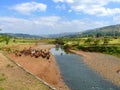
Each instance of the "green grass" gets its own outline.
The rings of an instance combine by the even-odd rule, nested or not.
[[[120,57],[120,37],[116,38],[112,37],[98,38],[84,37],[86,38],[65,38],[61,39],[63,38],[60,39],[64,42],[64,45],[63,45],[65,49],[73,49],[78,50],[76,49],[86,51],[97,52],[106,53],[112,55],[114,55]],[[91,39],[90,42],[86,42],[86,41],[88,38]],[[97,41],[98,39],[99,41],[96,45],[95,41]],[[103,43],[106,42],[107,39],[107,43]]]
[[[0,87],[0,90],[6,90],[4,88]]]
[[[108,43],[111,44],[120,44],[120,39],[110,39],[112,40]]]
[[[34,44],[41,41],[39,40],[41,39],[37,39],[23,38],[12,39],[14,38],[10,39],[9,43],[8,44],[7,46],[5,41],[0,42],[0,49],[4,47],[15,45],[24,44]]]
[[[6,74],[2,73],[0,75],[0,82],[2,82],[6,80],[7,78],[8,77],[4,75]]]

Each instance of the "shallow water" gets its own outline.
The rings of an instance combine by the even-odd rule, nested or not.
[[[87,66],[84,63],[81,57],[75,54],[71,54],[71,53],[68,54],[64,52],[64,51],[60,49],[62,48],[58,48],[58,51],[56,48],[52,48],[51,51],[52,53],[55,57],[61,71],[61,73],[65,82],[71,90],[120,90],[120,88],[115,85],[109,81],[106,80],[102,78],[99,74],[95,72]]]

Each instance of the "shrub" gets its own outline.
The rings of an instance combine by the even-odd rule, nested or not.
[[[4,90],[4,88],[0,87],[0,90]]]
[[[110,46],[78,46],[77,48],[80,50],[94,52],[100,52],[110,54],[115,54],[115,55],[120,53],[120,47]]]

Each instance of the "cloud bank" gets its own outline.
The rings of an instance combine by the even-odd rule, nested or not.
[[[110,16],[118,14],[120,14],[120,8],[118,7],[119,8],[115,7],[117,8],[111,8],[106,6],[109,5],[111,3],[120,3],[120,0],[53,0],[53,2],[57,3],[61,2],[62,3],[67,3],[70,7],[70,9],[78,13],[82,13],[91,15],[100,16]]]
[[[106,25],[109,23],[102,21],[92,21],[88,19],[74,20],[65,20],[62,18],[58,16],[51,16],[47,17],[39,17],[32,19],[26,19],[11,17],[0,17],[1,28],[2,28],[4,32],[8,32],[25,33],[36,34],[36,31],[38,35],[41,34],[52,34],[64,32],[79,32],[84,30],[96,28],[102,26]]]
[[[47,5],[42,3],[32,2],[24,2],[26,3],[18,4],[13,6],[12,9],[22,14],[24,14],[28,15],[33,12],[42,12],[46,11],[47,7]]]

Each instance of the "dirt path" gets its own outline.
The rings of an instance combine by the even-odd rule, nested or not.
[[[51,56],[49,60],[46,59],[41,57],[37,58],[32,57],[28,56],[24,56],[18,57],[20,56],[16,56],[13,54],[8,54],[7,56],[9,57],[17,63],[21,65],[26,69],[35,75],[39,77],[54,87],[58,89],[56,90],[69,90],[68,88],[63,81],[62,76],[61,78],[61,74],[60,72],[57,64],[53,55],[51,53]],[[49,49],[54,46],[52,45],[48,45],[40,44],[42,45],[32,46],[31,47],[34,48]],[[19,46],[19,48],[22,48],[27,47],[24,45],[25,46],[20,45],[22,46]],[[31,46],[27,46],[28,47],[29,47]]]
[[[96,53],[86,52],[80,51],[70,50],[75,53],[83,56],[84,60],[85,63],[90,67],[96,71],[102,75],[100,76],[102,76],[107,79],[111,81],[117,85],[120,86],[120,74],[119,74],[115,71],[120,70],[120,58],[115,57],[110,55],[98,53]]]
[[[4,54],[0,53],[0,90],[51,90],[49,87],[40,82],[40,81],[30,74],[26,72],[22,69],[19,67],[14,63],[9,60],[4,56],[2,55]]]

